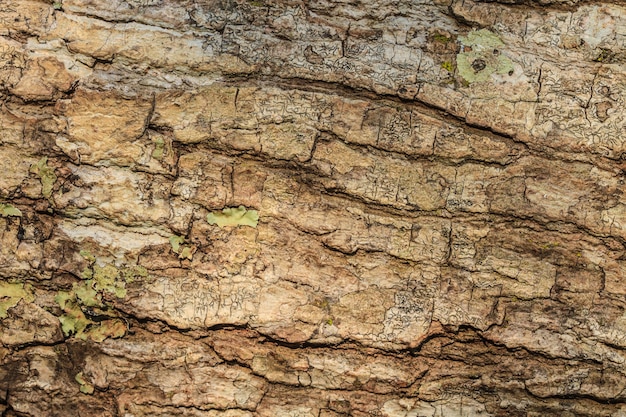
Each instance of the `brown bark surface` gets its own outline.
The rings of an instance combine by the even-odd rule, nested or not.
[[[626,416],[626,197],[624,193],[626,146],[626,8],[623,2],[576,1],[310,0],[0,0],[0,413],[3,417],[102,416],[268,417],[275,416],[379,416],[396,417],[509,416]]]

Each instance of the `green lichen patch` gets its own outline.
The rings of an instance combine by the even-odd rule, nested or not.
[[[501,49],[506,46],[503,41],[495,34],[485,29],[470,32],[466,37],[459,37],[462,47],[461,51],[456,58],[456,64],[458,73],[467,83],[482,82],[489,80],[492,74],[511,74],[514,69],[512,61],[507,57],[502,54]]]
[[[7,317],[8,310],[16,305],[23,299],[28,302],[33,302],[34,298],[30,286],[26,285],[26,286],[22,283],[9,283],[0,281],[0,319]]]
[[[155,159],[160,160],[163,158],[165,149],[165,142],[162,138],[158,137],[152,140],[155,145],[155,147],[152,153],[152,157]]]
[[[608,49],[601,48],[599,54],[592,60],[596,62],[608,63],[612,63],[616,55],[614,52]]]
[[[192,260],[193,256],[195,252],[195,247],[192,247],[186,246],[184,247],[183,247],[179,254],[179,258],[182,259],[187,259]]]
[[[434,33],[432,37],[434,41],[442,43],[447,43],[451,41],[452,39],[452,38],[445,35],[446,34],[438,33]]]
[[[94,328],[90,333],[90,338],[94,341],[99,343],[103,341],[107,338],[118,338],[123,337],[126,333],[127,329],[127,325],[120,319],[113,319],[111,320],[107,320],[100,322],[100,325]]]
[[[148,272],[146,268],[142,266],[132,266],[130,267],[122,268],[120,271],[122,279],[126,283],[131,283],[141,278],[148,278]]]
[[[82,340],[92,340],[96,342],[101,342],[109,337],[116,338],[122,337],[126,332],[126,326],[124,322],[118,318],[113,317],[114,314],[102,300],[97,292],[92,292],[93,281],[88,281],[74,286],[73,291],[59,291],[55,297],[55,300],[64,313],[59,318],[61,324],[62,330],[66,336],[73,336]]]
[[[68,302],[74,298],[74,294],[72,292],[62,291],[58,291],[54,299],[57,304],[62,308],[60,309],[65,309],[67,305]]]
[[[94,256],[87,250],[80,250],[79,254],[86,260],[93,264],[96,260],[95,256]]]
[[[114,295],[118,298],[124,298],[126,295],[126,284],[131,283],[139,279],[148,277],[148,272],[146,268],[137,265],[133,266],[119,268],[111,264],[99,265],[95,263],[83,271],[82,277],[92,283],[94,290],[100,293],[106,293]]]
[[[102,297],[94,287],[93,280],[89,280],[83,282],[79,284],[74,284],[73,289],[78,301],[83,305],[90,307],[98,306],[102,306]]]
[[[55,297],[55,301],[65,313],[59,318],[63,333],[67,336],[73,335],[81,339],[86,340],[88,337],[87,330],[89,326],[95,323],[88,319],[83,312],[74,292],[59,291]]]
[[[179,259],[187,259],[192,260],[194,254],[196,250],[196,247],[192,245],[184,245],[185,239],[184,237],[173,235],[169,239],[173,251],[178,255]]]
[[[64,313],[59,317],[64,334],[84,340],[91,340],[100,342],[110,337],[115,338],[124,336],[127,329],[125,322],[119,318],[111,303],[111,296],[123,299],[126,295],[125,285],[141,278],[148,278],[148,271],[143,267],[137,265],[119,268],[112,264],[98,265],[96,257],[87,251],[81,251],[80,254],[91,263],[83,273],[84,280],[73,284],[71,291],[59,291],[54,299]]]
[[[245,206],[240,206],[237,208],[225,208],[220,212],[213,212],[208,214],[207,219],[208,223],[212,225],[216,225],[221,228],[227,226],[248,226],[256,228],[258,223],[259,217],[257,210],[247,210]]]
[[[175,253],[179,253],[180,249],[180,247],[184,242],[185,241],[184,237],[174,235],[169,238],[169,241],[172,247],[172,249]]]
[[[93,393],[95,389],[93,385],[87,382],[82,372],[79,372],[75,377],[76,382],[78,382],[80,386],[79,391],[85,394],[93,394]]]
[[[21,217],[22,215],[21,211],[10,204],[6,204],[0,203],[0,216],[4,217],[8,217],[12,216],[17,217]]]
[[[42,186],[42,193],[45,198],[50,199],[52,195],[53,186],[56,181],[57,177],[54,172],[53,168],[47,166],[47,157],[43,157],[37,164],[33,164],[30,168],[30,172],[36,174],[40,179]]]
[[[92,268],[88,267],[89,268],[86,268],[82,271],[81,276],[84,279],[91,279],[93,276],[93,272]]]
[[[454,65],[452,62],[448,61],[444,61],[441,65],[442,68],[451,73],[455,72],[454,71]]]
[[[119,298],[124,298],[126,295],[125,282],[120,275],[120,271],[114,266],[110,264],[104,266],[94,265],[93,270],[93,275],[94,285],[97,289],[99,291],[107,292],[114,295]]]
[[[459,37],[459,39],[463,45],[475,48],[486,50],[490,50],[496,48],[502,47],[506,44],[494,33],[486,29],[480,29],[482,30],[473,31],[469,32],[467,36],[463,37]]]

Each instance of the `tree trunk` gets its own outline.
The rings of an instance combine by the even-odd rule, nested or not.
[[[0,2],[0,81],[3,87],[0,114],[0,407],[1,416],[195,416],[394,416],[626,416],[626,198],[623,193],[626,146],[626,8],[623,2],[576,1],[371,0],[5,0]]]

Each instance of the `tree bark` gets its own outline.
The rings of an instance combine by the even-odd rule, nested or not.
[[[0,414],[4,416],[227,416],[626,416],[626,198],[623,191],[626,148],[626,7],[623,2],[578,1],[308,0],[6,0],[0,3],[0,126]]]

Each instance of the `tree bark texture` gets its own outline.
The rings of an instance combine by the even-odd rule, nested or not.
[[[94,416],[268,417],[275,416],[429,416],[626,416],[626,121],[626,6],[624,2],[540,0],[489,2],[469,0],[0,0],[0,413],[3,417]]]

